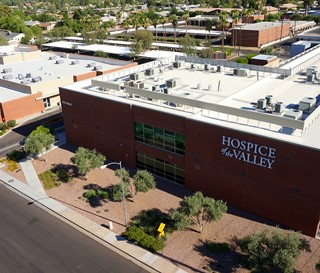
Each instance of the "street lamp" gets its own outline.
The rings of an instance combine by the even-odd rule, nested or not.
[[[112,162],[105,165],[100,166],[100,169],[104,169],[111,165],[115,165],[113,164],[119,165],[120,169],[120,174],[122,189],[123,206],[124,212],[124,225],[127,226],[127,222],[126,209],[126,205],[124,189],[124,183],[123,176],[122,165],[121,161],[117,162]]]

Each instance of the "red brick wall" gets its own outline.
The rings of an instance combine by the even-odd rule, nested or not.
[[[187,146],[185,162],[186,186],[193,190],[200,190],[206,194],[226,201],[231,205],[292,228],[300,230],[309,235],[314,237],[319,219],[320,204],[319,199],[320,185],[317,178],[320,174],[320,152],[312,149],[274,140],[214,126],[190,120],[186,120],[186,134]],[[221,151],[225,147],[221,144],[223,135],[271,147],[276,149],[276,157],[272,169],[265,168],[232,158],[224,156]]]
[[[21,119],[28,116],[39,113],[44,110],[43,100],[37,100],[35,99],[42,96],[41,92],[36,94],[32,94],[13,100],[1,103],[2,113],[2,119],[7,121],[10,120],[16,120]]]
[[[290,35],[290,24],[286,23],[283,23],[283,26],[279,25],[272,28],[261,29],[260,31],[256,30],[234,29],[232,30],[232,34],[233,38],[231,40],[235,42],[233,43],[237,46],[240,42],[240,46],[256,47],[260,47],[262,45],[278,40],[278,39],[286,37]]]
[[[64,120],[68,142],[80,146],[95,148],[106,155],[110,159],[123,161],[125,165],[133,167],[135,163],[135,155],[136,151],[167,160],[184,168],[186,177],[185,186],[190,189],[202,191],[206,195],[225,200],[228,204],[250,212],[283,225],[299,230],[314,237],[319,220],[320,203],[319,199],[320,185],[317,180],[320,175],[320,152],[309,148],[278,141],[199,122],[176,115],[170,115],[146,108],[124,104],[75,92],[71,92],[61,88],[61,97]],[[185,134],[186,142],[186,155],[182,156],[136,142],[135,143],[133,121],[141,122]],[[224,156],[221,151],[225,147],[221,144],[223,135],[276,149],[274,162],[271,169],[252,164],[230,157]]]

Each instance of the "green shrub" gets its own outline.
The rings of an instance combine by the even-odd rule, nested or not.
[[[104,191],[105,190],[98,189],[97,191],[97,195],[102,199],[108,199],[109,197],[109,196],[108,192]]]
[[[85,191],[84,197],[88,199],[92,198],[97,196],[96,191],[92,189],[90,190],[86,192]]]
[[[14,170],[18,169],[18,165],[16,161],[8,160],[8,165],[7,169],[10,171],[14,171]]]
[[[57,176],[56,174],[51,171],[53,170],[48,170],[43,173],[39,174],[39,178],[42,182],[44,186],[45,189],[51,189],[55,187],[60,185],[60,182],[59,184]]]
[[[142,247],[143,247],[153,252],[155,252],[161,250],[165,245],[164,246],[164,242],[160,237],[159,239],[147,234],[142,230],[139,228],[135,226],[131,226],[127,227],[126,231],[121,234],[121,235],[125,237],[129,240],[135,242]]]
[[[235,62],[237,63],[248,64],[249,62],[250,61],[246,58],[244,57],[240,57],[236,59]]]
[[[315,269],[320,272],[320,261],[315,265]]]
[[[6,123],[2,122],[0,124],[0,131],[5,131],[7,128]]]
[[[230,244],[226,243],[227,242],[222,243],[208,242],[205,243],[206,247],[208,250],[209,251],[213,253],[220,252],[227,252],[231,250]]]
[[[16,121],[14,120],[9,120],[7,123],[7,127],[11,128],[15,126],[16,125]]]
[[[72,179],[72,178],[68,172],[66,170],[58,168],[55,168],[51,170],[56,174],[59,181],[66,183],[71,181]]]
[[[230,56],[232,52],[232,49],[231,48],[227,48],[223,50],[225,51],[223,52],[225,52],[227,56]]]
[[[251,53],[252,54],[247,54],[246,57],[249,61],[254,57],[258,55],[257,54]]]

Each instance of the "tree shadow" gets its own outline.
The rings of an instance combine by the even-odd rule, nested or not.
[[[203,267],[203,269],[209,272],[229,273],[236,272],[237,269],[244,268],[245,256],[238,252],[231,242],[230,249],[218,249],[215,251],[210,251],[208,247],[208,241],[199,240],[199,245],[195,246],[194,250],[198,251],[201,256],[205,257],[206,263]]]
[[[62,182],[63,183],[67,183],[71,181],[72,179],[72,178],[76,177],[77,168],[73,165],[67,164],[57,163],[59,164],[52,164],[52,171],[58,176],[58,180]]]

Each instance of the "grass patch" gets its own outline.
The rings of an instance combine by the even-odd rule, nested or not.
[[[72,180],[72,176],[66,171],[64,169],[60,169],[55,167],[40,174],[39,177],[39,178],[43,184],[45,189],[51,189],[55,187],[59,186],[63,183],[66,183],[71,181]]]

